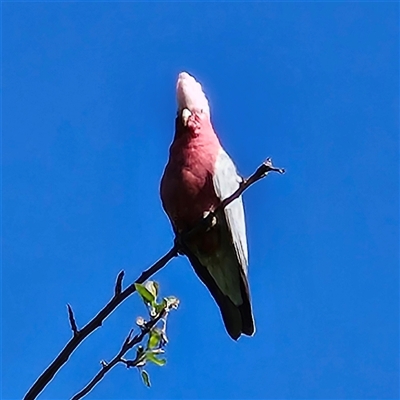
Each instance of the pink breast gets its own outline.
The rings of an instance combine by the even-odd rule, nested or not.
[[[188,140],[188,136],[183,136],[175,140],[170,149],[170,158],[164,173],[164,175],[161,185],[161,195],[164,207],[175,227],[179,231],[187,229],[191,227],[202,217],[204,212],[214,208],[218,205],[219,200],[215,193],[213,181],[214,168],[220,145],[218,140],[210,125],[211,132],[203,129],[200,134],[192,137]]]

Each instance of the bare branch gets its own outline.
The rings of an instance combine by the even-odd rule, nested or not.
[[[278,168],[273,166],[271,158],[267,158],[247,180],[243,180],[240,185],[239,189],[230,196],[222,201],[219,207],[224,208],[233,201],[241,196],[241,194],[253,184],[265,177],[266,177],[269,172],[277,172],[280,174],[284,174],[286,169]]]
[[[32,400],[36,398],[53,378],[58,371],[68,360],[71,355],[85,338],[86,339],[94,330],[100,327],[105,319],[128,297],[136,291],[134,283],[143,283],[162,268],[173,258],[178,255],[177,247],[174,245],[167,253],[148,269],[144,271],[136,281],[130,285],[118,295],[113,297],[99,312],[96,316],[79,331],[79,335],[74,335],[59,354],[40,376],[26,394],[23,400]]]
[[[73,396],[71,400],[78,400],[84,397],[102,380],[107,373],[119,363],[125,364],[128,368],[136,366],[142,359],[138,356],[133,360],[126,360],[123,358],[125,354],[137,344],[139,344],[156,324],[165,316],[166,312],[165,309],[146,324],[137,335],[132,338],[133,330],[130,331],[127,337],[126,337],[120,350],[114,358],[109,363],[101,362],[102,367],[92,379],[83,389]]]
[[[118,275],[115,288],[115,293],[111,300],[100,310],[98,314],[79,331],[79,334],[74,335],[65,346],[59,354],[40,376],[25,395],[24,400],[34,400],[54,377],[57,372],[66,362],[82,341],[86,339],[92,332],[101,326],[103,322],[124,300],[135,292],[135,283],[143,283],[167,264],[170,260],[186,250],[186,246],[182,244],[181,238],[177,237],[173,247],[153,265],[142,273],[136,281],[122,291],[122,280],[123,276],[120,278],[121,273]],[[243,181],[238,189],[229,197],[222,201],[215,211],[225,208],[229,204],[236,199],[247,189],[253,184],[267,175],[268,172],[275,171],[280,173],[284,173],[283,169],[273,167],[270,159],[267,159],[256,171],[251,177]],[[188,232],[184,234],[184,237],[192,235],[201,230],[211,226],[212,221],[211,217],[211,212],[208,217],[204,218],[192,229]],[[119,290],[119,280],[121,280],[121,292],[117,293]]]
[[[133,333],[134,330],[132,328],[129,333],[124,342],[123,346],[127,346],[130,341],[132,337]]]
[[[121,270],[117,277],[114,293],[115,296],[121,295],[120,294],[122,290],[122,283],[125,273],[125,271]]]
[[[68,315],[72,332],[73,330],[73,335],[76,336],[80,333],[79,332],[74,315],[72,308],[69,303],[68,305],[67,303]]]

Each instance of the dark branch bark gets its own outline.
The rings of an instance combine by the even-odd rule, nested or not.
[[[222,201],[220,205],[221,208],[224,208],[230,203],[241,196],[243,192],[253,184],[266,176],[270,172],[277,172],[280,174],[285,174],[285,169],[280,168],[276,168],[273,166],[271,158],[267,158],[260,166],[255,172],[254,174],[250,176],[247,180],[243,180],[240,185],[239,189],[230,196]]]
[[[182,240],[177,238],[173,247],[162,257],[148,269],[143,272],[138,279],[124,290],[122,290],[123,271],[118,275],[116,285],[114,290],[115,294],[111,299],[95,317],[79,331],[76,326],[77,333],[75,334],[74,326],[71,322],[75,322],[74,318],[71,320],[71,313],[69,319],[74,335],[59,354],[40,376],[26,394],[23,400],[32,400],[36,398],[53,378],[58,371],[66,362],[82,341],[86,339],[93,331],[100,327],[105,319],[128,297],[136,291],[135,287],[135,283],[143,283],[167,264],[172,258],[176,257],[185,246],[180,244]],[[253,184],[267,175],[267,173],[272,171],[284,173],[283,169],[273,167],[271,160],[267,159],[256,171],[251,177],[243,181],[237,191],[229,197],[222,201],[215,211],[225,208],[229,204],[236,199],[248,188]],[[203,219],[191,230],[183,235],[191,236],[202,229],[206,229],[212,223],[211,212],[209,216]]]
[[[74,315],[72,308],[69,303],[68,305],[67,303],[68,314],[70,325],[74,336],[78,335],[79,332]]]
[[[122,290],[122,283],[125,273],[124,271],[121,271],[118,275],[117,277],[114,294],[115,294],[115,296],[121,295],[120,294]]]

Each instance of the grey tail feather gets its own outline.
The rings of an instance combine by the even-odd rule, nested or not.
[[[228,296],[224,295],[208,271],[206,267],[202,265],[196,256],[185,250],[186,254],[197,275],[209,290],[211,294],[219,306],[226,329],[229,335],[235,340],[236,340],[243,334],[250,336],[255,332],[247,281],[247,279],[241,271],[241,285],[241,293],[243,300],[243,305],[237,306],[232,302]]]
[[[239,308],[241,316],[242,322],[242,332],[249,336],[253,335],[255,331],[253,316],[251,305],[251,301],[247,278],[241,268],[240,271],[240,278],[241,276],[240,283],[241,295],[243,300],[243,304]]]

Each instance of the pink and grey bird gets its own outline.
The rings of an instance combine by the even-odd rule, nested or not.
[[[237,190],[242,179],[237,173],[235,165],[222,147],[211,123],[209,104],[200,84],[186,72],[179,73],[176,89],[177,93],[178,113],[176,118],[174,139],[170,147],[169,158],[161,182],[160,192],[163,206],[172,224],[174,231],[178,234],[194,227],[201,217],[215,210],[221,201]],[[216,222],[213,227],[190,238],[185,245],[189,251],[186,254],[195,271],[201,280],[207,287],[219,306],[226,329],[230,336],[236,340],[241,334],[252,335],[255,331],[252,313],[247,275],[248,263],[248,255],[243,204],[241,196],[215,215]]]

